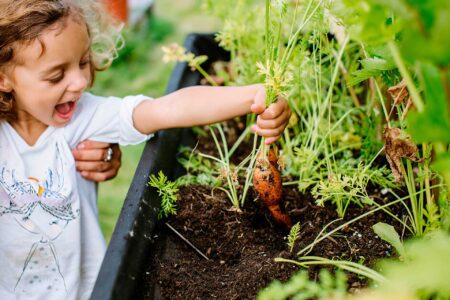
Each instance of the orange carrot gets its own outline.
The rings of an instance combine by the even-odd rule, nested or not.
[[[277,223],[287,229],[292,228],[292,223],[289,216],[281,211],[279,204],[282,198],[282,184],[281,175],[278,166],[277,157],[273,149],[270,149],[268,155],[268,160],[264,157],[263,150],[259,153],[256,161],[256,165],[253,178],[253,182],[254,188],[257,193],[259,198],[264,205],[267,206],[271,214]]]

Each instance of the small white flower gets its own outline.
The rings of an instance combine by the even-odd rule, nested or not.
[[[184,59],[186,50],[182,47],[179,45],[175,43],[171,44],[172,45],[162,47],[162,51],[164,52],[163,60],[165,63],[183,61]]]

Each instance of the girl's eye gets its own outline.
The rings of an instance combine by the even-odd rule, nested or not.
[[[58,75],[47,80],[48,81],[51,83],[57,83],[61,81],[64,77],[64,72],[59,73]]]
[[[90,64],[90,59],[86,59],[80,62],[80,67],[84,67]]]

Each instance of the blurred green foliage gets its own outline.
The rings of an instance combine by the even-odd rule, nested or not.
[[[118,57],[107,71],[98,73],[95,84],[92,91],[97,94],[120,96],[143,93],[153,97],[162,95],[164,91],[166,81],[170,73],[171,66],[165,65],[161,62],[161,56],[158,50],[162,43],[169,37],[174,34],[174,24],[167,20],[157,15],[153,15],[148,19],[133,27],[125,29],[123,35],[125,40],[125,44],[123,48],[119,50]]]

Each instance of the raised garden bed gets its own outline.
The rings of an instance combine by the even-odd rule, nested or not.
[[[249,193],[242,214],[233,211],[225,193],[203,186],[190,186],[181,188],[177,216],[157,224],[159,201],[156,191],[148,186],[148,176],[161,170],[172,179],[181,175],[184,170],[176,163],[179,145],[194,145],[194,137],[191,130],[164,130],[147,143],[126,199],[102,266],[93,294],[93,299],[254,299],[258,291],[275,279],[286,280],[299,268],[293,265],[273,262],[275,257],[293,258],[296,251],[311,243],[326,225],[337,218],[335,208],[316,206],[310,194],[300,194],[296,188],[284,188],[284,209],[291,217],[294,223],[300,222],[302,227],[300,238],[293,251],[289,251],[286,239],[287,233],[274,225],[265,209],[260,206],[254,193]],[[340,231],[339,235],[328,238],[316,246],[309,254],[334,259],[338,258],[372,265],[377,258],[390,256],[393,252],[390,246],[375,235],[371,226],[380,221],[389,222],[385,214],[380,212],[365,218]],[[228,53],[218,47],[212,35],[192,34],[186,38],[185,48],[196,55],[207,55],[209,59],[205,69],[214,61],[228,59]],[[181,63],[176,66],[167,89],[168,93],[183,87],[200,84],[201,75],[191,71],[186,64]],[[349,207],[344,220],[332,224],[329,231],[346,221],[367,212],[370,208]],[[357,289],[365,285],[366,280],[354,275],[349,275],[349,287]],[[173,231],[167,224],[179,232],[202,253],[197,252]],[[201,147],[206,151],[214,148],[212,141],[203,139]],[[319,267],[309,269],[310,278],[317,278]],[[369,193],[383,202],[380,191],[375,189]],[[241,146],[243,154],[251,150]],[[399,209],[393,209],[400,217],[402,213]],[[230,127],[237,127],[232,121]]]

